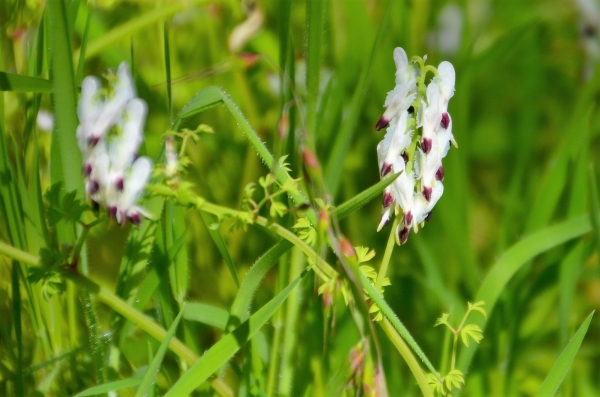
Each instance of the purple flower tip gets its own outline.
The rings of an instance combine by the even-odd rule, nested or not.
[[[386,227],[390,222],[390,218],[387,218],[384,223],[381,227],[382,228]]]
[[[115,184],[116,188],[120,191],[123,191],[124,187],[124,181],[122,177],[120,177],[116,180]]]
[[[99,190],[100,186],[98,181],[94,180],[91,180],[89,184],[89,194],[94,195],[92,194],[96,194]]]
[[[427,154],[431,151],[432,145],[432,140],[428,138],[424,138],[421,143],[421,147],[424,153]]]
[[[137,226],[139,226],[141,222],[141,218],[139,213],[135,212],[131,214],[130,214],[129,218],[132,223]]]
[[[431,221],[430,220],[432,215],[432,211],[428,212],[430,213],[426,213],[428,214],[426,215],[424,220],[427,222]]]
[[[449,125],[450,120],[449,115],[448,113],[444,113],[442,114],[442,118],[440,124],[440,125],[442,128],[447,129]]]
[[[394,198],[390,192],[386,192],[384,195],[383,200],[383,207],[386,208],[390,206],[394,201]]]
[[[385,163],[384,161],[384,163],[381,170],[381,175],[382,177],[386,176],[390,171],[391,173],[392,168],[392,164],[390,163]]]
[[[429,202],[431,199],[432,191],[432,187],[424,187],[422,191],[422,193],[425,199]]]
[[[405,163],[405,165],[408,163],[409,159],[409,157],[407,153],[406,152],[402,152],[401,156],[403,159]]]
[[[384,128],[389,124],[389,120],[382,116],[376,125],[376,131],[379,131]]]
[[[110,218],[116,218],[117,212],[117,207],[115,206],[109,206],[108,209],[108,214]]]
[[[92,170],[92,165],[88,163],[84,165],[83,170],[83,175],[87,177],[88,176],[91,174]]]
[[[403,217],[404,223],[407,226],[411,225],[411,224],[413,220],[413,216],[411,212],[410,211],[406,211],[408,212],[405,212]]]
[[[398,237],[401,244],[405,244],[407,242],[410,231],[411,230],[407,227],[403,227],[405,228],[400,229],[398,233]]]
[[[440,166],[437,170],[435,174],[436,180],[441,181],[444,179],[444,170],[442,166]]]
[[[90,136],[88,139],[88,145],[91,147],[95,147],[98,142],[99,142],[100,138],[96,136]]]

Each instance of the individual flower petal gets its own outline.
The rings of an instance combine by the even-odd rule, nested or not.
[[[123,191],[119,198],[116,216],[118,224],[123,224],[132,213],[141,211],[140,209],[134,205],[142,194],[145,185],[148,181],[152,173],[152,169],[153,165],[151,160],[146,157],[139,157],[133,164],[130,171],[125,177]]]

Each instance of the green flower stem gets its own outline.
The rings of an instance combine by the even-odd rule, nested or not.
[[[409,367],[409,368],[415,377],[424,397],[433,397],[433,394],[429,386],[425,372],[421,368],[418,362],[408,346],[392,325],[387,319],[384,319],[379,322],[380,326],[397,349]]]
[[[146,315],[132,307],[108,289],[100,285],[83,275],[67,272],[63,272],[64,277],[72,282],[76,285],[95,295],[97,299],[105,304],[115,311],[134,323],[151,336],[161,342],[166,336],[167,331]],[[31,266],[39,267],[40,258],[15,248],[0,241],[0,254],[1,254]],[[177,355],[189,365],[192,365],[200,358],[178,339],[174,337],[169,344],[169,349]],[[226,397],[233,396],[233,392],[225,382],[220,378],[216,378],[211,381],[211,386],[222,396]]]
[[[388,267],[395,244],[395,231],[400,221],[400,216],[396,216],[391,229],[391,231],[387,243],[386,247],[382,261],[378,274],[375,287],[378,291],[382,286],[383,280],[385,279]]]

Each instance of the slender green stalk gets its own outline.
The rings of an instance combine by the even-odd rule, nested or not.
[[[387,319],[385,319],[379,322],[380,326],[397,349],[409,367],[416,379],[423,396],[428,397],[433,397],[433,393],[432,393],[428,383],[427,378],[424,372],[421,368],[418,362],[408,346],[403,339],[397,332],[392,325]]]
[[[395,244],[395,231],[400,221],[400,217],[396,217],[395,219],[389,235],[381,265],[378,274],[376,281],[376,289],[380,289],[384,280],[386,276],[387,270]]]

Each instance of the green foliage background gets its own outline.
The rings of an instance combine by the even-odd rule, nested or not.
[[[302,148],[313,149],[323,170],[325,192],[319,192],[337,206],[380,181],[375,148],[383,134],[374,132],[386,94],[394,85],[393,47],[402,46],[410,56],[427,54],[428,63],[452,62],[457,72],[456,93],[449,106],[458,147],[450,151],[445,163],[445,192],[426,227],[393,252],[384,297],[438,370],[447,365],[450,334],[432,325],[444,311],[456,322],[464,314],[467,304],[498,290],[499,298],[487,321],[483,339],[467,369],[462,396],[534,396],[565,346],[590,312],[600,306],[600,281],[597,184],[600,122],[597,111],[600,71],[583,50],[581,18],[573,1],[458,0],[464,21],[456,54],[439,47],[439,15],[446,1],[294,0],[243,2],[233,0],[172,2],[48,0],[44,2],[11,0],[0,3],[0,71],[55,81],[64,75],[78,87],[83,75],[101,75],[124,60],[131,64],[139,95],[149,106],[144,152],[154,159],[161,159],[165,131],[199,90],[216,85],[229,95],[275,158],[288,154],[293,177],[303,177]],[[4,252],[0,264],[0,374],[0,395],[71,395],[98,384],[143,374],[161,343],[131,323],[125,327],[116,313],[75,282],[64,284],[65,293],[41,300],[40,284],[29,283],[25,264]],[[171,327],[185,300],[202,306],[187,306],[176,335],[198,356],[220,340],[238,287],[211,232],[214,220],[193,209],[169,208],[153,197],[145,202],[167,232],[166,247],[140,237],[154,222],[147,221],[140,229],[103,223],[89,231],[84,274],[125,299],[144,287],[152,268],[158,276],[142,310],[166,330]],[[342,396],[350,366],[347,355],[360,338],[349,309],[337,301],[334,326],[317,293],[318,280],[309,273],[245,349],[218,372],[238,395]],[[76,124],[67,106],[68,92],[50,97],[50,82],[32,81],[33,87],[0,75],[3,144],[1,241],[37,256],[47,238],[40,196],[56,181],[50,162],[58,135],[35,128],[38,107]],[[193,191],[212,203],[239,209],[244,187],[269,172],[227,106],[216,106],[183,121],[181,127],[194,128],[202,122],[215,130],[188,146],[187,180],[193,183]],[[600,396],[598,372],[600,323],[594,318],[559,392],[564,396]],[[256,260],[277,241],[277,236],[263,228],[231,229],[231,221],[217,226],[241,281]],[[339,222],[340,231],[356,246],[369,246],[378,253],[370,265],[376,268],[386,247],[388,229],[376,234],[381,204],[377,198]],[[306,261],[293,249],[268,273],[254,296],[251,313],[262,307],[301,273]],[[383,332],[378,332],[389,395],[421,395],[414,378]],[[169,351],[164,358],[151,393],[165,393],[189,366]],[[253,12],[264,16],[260,28],[235,52],[228,45],[233,31]],[[55,68],[50,76],[51,53],[60,53],[60,43],[73,59],[72,71]],[[553,241],[554,226],[571,219],[581,220],[579,232]],[[67,28],[61,39],[48,9],[54,6],[62,10]],[[168,249],[183,234],[184,249],[169,257]],[[61,152],[74,168],[80,165],[79,154]],[[35,314],[28,301],[38,293],[41,313]],[[12,196],[23,211],[20,215],[9,210]],[[78,189],[76,178],[64,178],[68,190]],[[196,393],[210,396],[214,391],[206,383]],[[537,242],[524,238],[541,231]],[[291,214],[281,224],[292,226]],[[132,243],[137,237],[146,251]],[[135,395],[131,387],[121,395]]]

